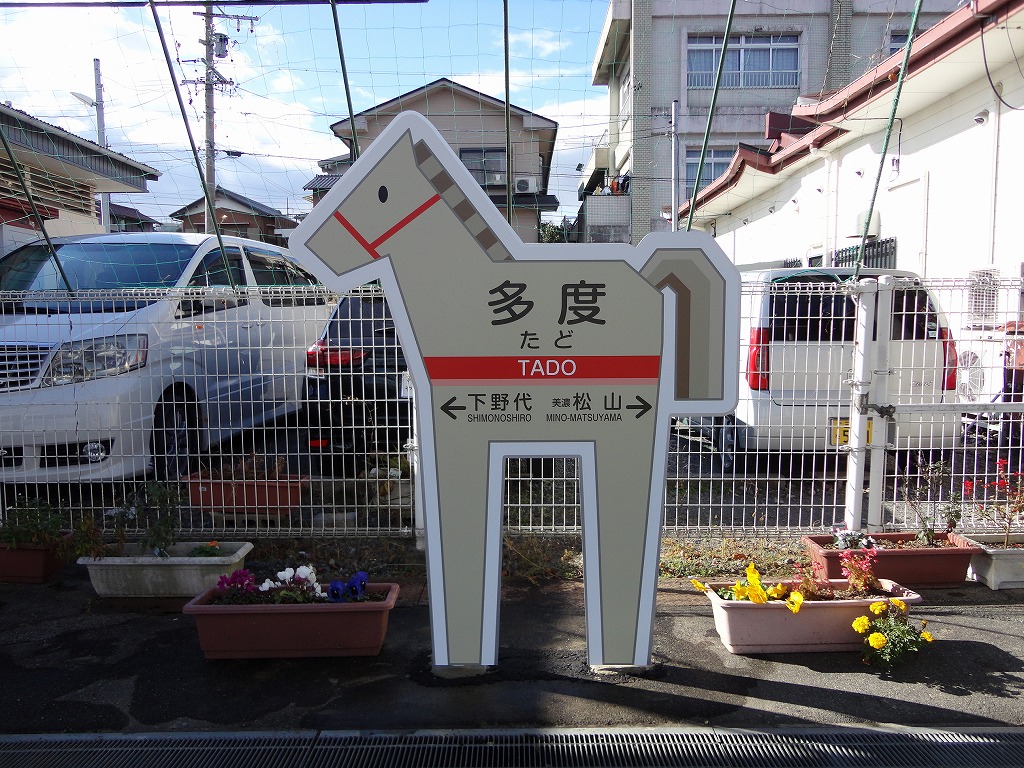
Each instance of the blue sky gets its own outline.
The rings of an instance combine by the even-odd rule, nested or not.
[[[110,148],[164,172],[148,193],[114,198],[159,219],[200,196],[201,188],[151,12],[147,9],[77,8],[0,8],[0,101],[89,139],[96,138],[95,111],[71,96],[71,92],[94,95],[93,58],[101,59],[107,140]],[[218,19],[216,30],[230,36],[229,56],[216,61],[217,70],[236,85],[216,95],[216,147],[243,152],[237,159],[217,153],[217,183],[291,214],[308,210],[301,187],[318,171],[316,161],[345,153],[345,146],[329,132],[329,124],[348,116],[330,6],[222,7],[225,15],[258,17],[255,21]],[[338,5],[354,108],[357,112],[444,76],[503,100],[504,92],[502,3],[498,0],[433,0],[420,4]],[[559,122],[559,139],[550,189],[563,203],[558,216],[576,214],[577,163],[584,161],[607,127],[607,89],[590,85],[591,64],[607,8],[605,0],[510,0],[511,102]],[[203,25],[198,7],[159,9],[161,25],[171,51],[175,82],[202,77]],[[180,85],[193,135],[202,156],[204,99],[201,86]]]

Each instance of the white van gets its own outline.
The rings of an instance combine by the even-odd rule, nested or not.
[[[23,246],[0,259],[0,483],[101,482],[155,471],[158,477],[177,477],[186,473],[199,450],[300,407],[306,348],[316,339],[334,305],[327,291],[282,248],[241,238],[223,237],[224,254],[213,235],[172,233],[125,233],[52,239],[56,261],[43,240]]]
[[[844,283],[890,275],[899,279],[893,293],[891,337],[888,341],[888,391],[885,405],[895,405],[893,417],[896,428],[883,442],[895,436],[895,447],[902,450],[934,450],[952,447],[960,436],[960,415],[953,412],[920,413],[898,408],[957,401],[957,355],[947,320],[934,297],[921,285],[919,277],[911,272],[879,269],[861,269],[858,277],[853,268],[775,268],[744,271],[741,304],[741,369],[739,373],[739,401],[735,414],[726,418],[691,420],[691,425],[712,441],[728,469],[734,457],[751,451],[797,453],[838,452],[848,443],[856,311],[853,296],[842,288]],[[887,424],[876,412],[868,428]]]

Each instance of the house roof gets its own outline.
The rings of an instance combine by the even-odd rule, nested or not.
[[[227,199],[249,210],[252,214],[266,217],[287,218],[282,212],[238,193],[226,189],[218,185],[215,191],[215,208],[218,199]],[[205,210],[206,203],[205,197],[201,197],[191,203],[169,214],[170,218],[183,218]]]
[[[147,216],[136,209],[126,206],[111,202],[109,208],[111,215],[115,216],[123,220],[127,220],[144,223],[159,223],[158,221]]]
[[[328,190],[333,187],[336,182],[343,177],[339,174],[319,174],[302,187],[303,190],[314,191]]]
[[[726,172],[700,191],[696,200],[695,218],[709,220],[730,212],[734,208],[767,191],[815,160],[819,149],[836,149],[871,133],[876,133],[889,117],[904,54],[901,49],[843,89],[810,99],[806,97],[792,109],[792,127],[779,126],[778,116],[768,115],[766,137],[776,139],[770,154],[740,144]],[[896,116],[905,118],[990,72],[1018,60],[1015,51],[1024,50],[1024,0],[979,0],[963,6],[914,39]],[[691,200],[680,205],[679,216],[689,216]]]
[[[503,111],[506,102],[455,82],[447,78],[441,78],[421,87],[408,92],[356,114],[355,118],[377,115],[397,114],[407,108],[406,103],[416,100],[434,90],[444,89],[458,92]],[[529,118],[535,128],[542,129],[557,130],[558,123],[542,116],[511,104],[510,111],[520,116]],[[346,118],[330,126],[332,131],[347,144],[351,135],[350,120]]]
[[[0,126],[11,145],[17,159],[41,168],[57,176],[72,179],[92,186],[96,192],[147,192],[147,181],[156,181],[160,175],[159,171],[32,116],[20,110],[0,103]]]

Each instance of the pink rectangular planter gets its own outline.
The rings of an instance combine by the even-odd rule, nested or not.
[[[735,654],[856,651],[863,647],[863,636],[853,629],[852,622],[860,616],[869,615],[869,605],[885,598],[880,596],[862,599],[819,601],[805,600],[798,613],[792,613],[783,601],[756,604],[746,600],[724,600],[712,591],[708,591],[717,631],[725,648]],[[909,603],[921,603],[921,595],[888,580],[880,580],[884,589],[892,596]],[[732,582],[714,582],[708,585],[713,589],[732,586]],[[846,589],[847,581],[830,580],[835,589]]]
[[[0,544],[0,582],[28,583],[43,584],[55,578],[64,564],[63,560],[57,556],[55,546],[20,545],[16,548],[6,544]]]
[[[330,603],[235,605],[210,604],[216,589],[207,590],[185,605],[182,612],[194,617],[202,649],[206,659],[275,658],[354,656],[373,656],[379,654],[386,634],[390,609],[394,608],[400,585],[393,583],[368,583],[365,591],[372,593],[387,592],[386,600],[348,603]]]
[[[903,533],[877,533],[871,534],[878,544],[875,574],[879,579],[887,579],[907,586],[953,586],[965,582],[971,559],[981,549],[956,534],[937,534],[936,538],[952,542],[955,546],[902,549],[885,547],[903,541],[913,541],[915,533]],[[815,573],[822,578],[843,579],[840,557],[842,550],[828,548],[835,541],[831,534],[802,536],[813,564],[819,564],[823,570]]]

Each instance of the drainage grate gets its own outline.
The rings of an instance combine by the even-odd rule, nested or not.
[[[584,730],[484,731],[426,731],[411,733],[379,733],[351,732],[163,735],[0,736],[0,768],[413,768],[777,768],[954,768],[1019,768],[1024,765],[1024,729],[947,731],[927,729],[874,730],[862,729],[823,729],[756,731],[707,729]]]

